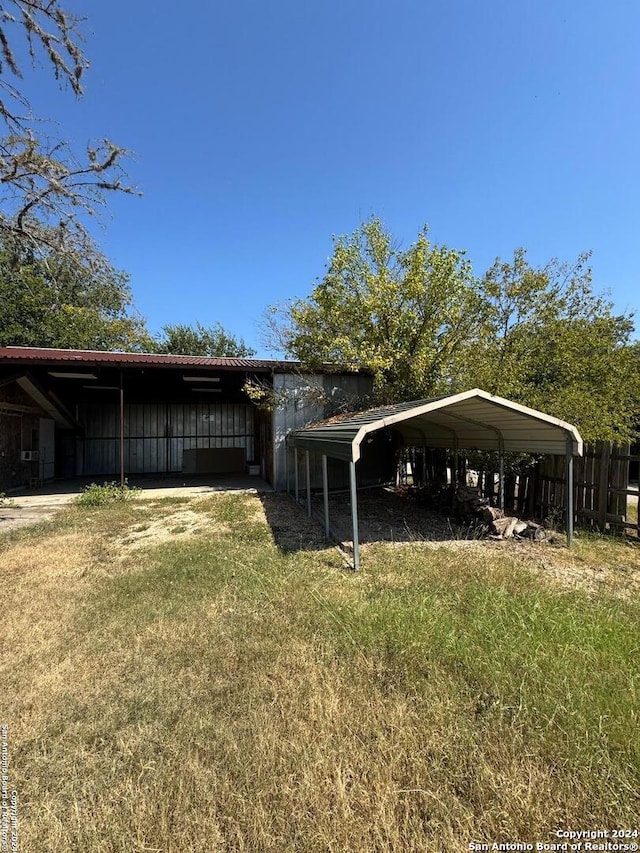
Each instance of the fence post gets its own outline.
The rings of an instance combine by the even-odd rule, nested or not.
[[[601,442],[602,451],[600,457],[599,486],[598,521],[599,528],[604,531],[606,527],[609,490],[609,475],[611,448],[611,442]]]

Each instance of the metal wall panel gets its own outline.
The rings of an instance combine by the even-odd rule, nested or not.
[[[348,401],[355,401],[370,394],[372,387],[372,380],[370,376],[359,374],[332,374],[320,375],[274,374],[274,390],[281,401],[273,414],[274,458],[275,477],[274,488],[281,490],[286,489],[286,473],[287,468],[285,444],[285,439],[288,432],[324,418],[332,411],[334,401],[344,402],[349,409]],[[311,478],[313,485],[322,484],[320,458],[311,461]],[[339,465],[334,470],[330,469],[330,477],[338,488],[343,478],[342,469]],[[290,477],[294,476],[290,468]]]
[[[125,470],[127,474],[181,472],[182,468],[183,449],[227,447],[240,447],[245,449],[247,460],[252,460],[254,452],[254,407],[249,404],[167,404],[125,404],[124,417],[124,442]],[[119,471],[119,406],[115,404],[86,404],[79,407],[79,418],[85,429],[82,458],[78,473],[82,475],[116,475]]]

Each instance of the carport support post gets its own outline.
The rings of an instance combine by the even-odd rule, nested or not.
[[[310,466],[310,455],[309,450],[305,450],[305,473],[306,481],[307,503],[307,514],[310,518],[312,514],[311,497]]]
[[[352,524],[353,548],[353,558],[354,570],[358,572],[359,566],[359,542],[358,523],[357,500],[357,491],[355,461],[350,461],[350,488],[351,502]]]
[[[294,447],[294,490],[295,502],[299,504],[299,484],[298,461],[298,451],[297,447]]]
[[[573,502],[573,443],[571,439],[568,439],[566,453],[566,475],[565,479],[566,499],[566,526],[567,544],[570,549],[572,547],[574,515]]]
[[[285,439],[284,466],[284,473],[287,495],[291,496],[288,459],[289,455],[289,448]]]
[[[505,482],[504,459],[504,450],[502,447],[499,452],[499,508],[504,511],[505,505]]]
[[[324,518],[325,526],[325,534],[328,539],[330,536],[329,514],[328,495],[328,478],[327,457],[324,453],[322,456],[322,467],[323,489]]]
[[[120,485],[124,486],[125,481],[124,464],[124,399],[123,376],[123,371],[121,368],[120,373],[120,387],[119,392],[120,414],[120,431],[119,446],[120,468]]]

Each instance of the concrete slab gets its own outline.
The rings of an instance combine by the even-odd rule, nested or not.
[[[164,477],[129,478],[129,485],[142,489],[144,497],[199,496],[222,491],[236,491],[269,492],[273,491],[272,487],[260,477],[240,474],[238,475],[180,475]]]
[[[24,507],[18,506],[12,502],[7,506],[0,507],[0,535],[5,531],[39,523],[50,519],[61,509],[61,505],[53,506],[40,506]]]
[[[37,489],[24,489],[14,490],[9,494],[10,502],[5,506],[0,506],[0,532],[50,519],[62,508],[67,505],[89,485],[93,482],[100,484],[111,481],[104,477],[95,477],[47,483]],[[203,496],[216,492],[227,491],[272,492],[272,487],[258,476],[240,475],[179,475],[136,477],[129,478],[129,484],[140,489],[144,498],[182,497]]]

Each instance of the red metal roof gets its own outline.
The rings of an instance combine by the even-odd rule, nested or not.
[[[51,365],[59,364],[66,365],[78,364],[89,365],[107,364],[119,367],[133,367],[147,365],[159,367],[170,367],[209,368],[254,371],[271,371],[290,372],[300,369],[300,362],[263,359],[209,357],[142,353],[113,352],[48,348],[14,347],[0,347],[0,362],[25,363]]]

